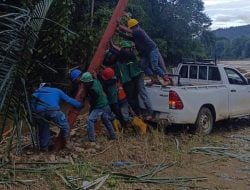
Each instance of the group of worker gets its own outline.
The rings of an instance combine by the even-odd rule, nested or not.
[[[96,121],[100,118],[107,130],[108,134],[110,140],[116,140],[116,135],[112,123],[115,118],[118,119],[122,127],[125,128],[131,125],[132,115],[141,116],[142,114],[139,104],[139,96],[145,106],[147,111],[145,118],[149,120],[153,117],[153,110],[144,85],[144,72],[151,80],[147,85],[151,85],[157,82],[157,76],[160,76],[167,84],[169,80],[163,59],[156,45],[153,41],[139,25],[138,21],[134,19],[128,19],[128,27],[119,24],[118,27],[119,34],[123,36],[126,40],[122,40],[119,46],[115,45],[111,42],[108,50],[107,50],[103,64],[104,68],[101,72],[94,76],[89,72],[82,73],[79,69],[74,69],[69,72],[72,83],[72,87],[76,90],[80,83],[83,83],[86,91],[86,96],[90,105],[90,109],[87,124],[87,129],[88,139],[91,143],[96,141],[94,127]],[[81,109],[83,104],[72,98],[59,89],[50,87],[48,83],[41,83],[37,90],[32,95],[31,105],[34,112],[44,119],[40,119],[38,122],[40,148],[43,150],[49,150],[51,142],[49,124],[47,121],[52,121],[58,125],[60,129],[60,135],[65,145],[69,141],[70,131],[68,121],[64,114],[60,109],[59,102],[63,100],[76,108]],[[137,61],[137,57],[134,50],[134,44],[141,58],[141,62]],[[131,111],[128,110],[130,105]]]

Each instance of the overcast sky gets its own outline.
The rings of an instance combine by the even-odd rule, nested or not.
[[[225,28],[233,26],[245,25],[250,24],[250,0],[202,0],[204,1],[205,9],[205,13],[213,20],[212,29],[223,28]]]

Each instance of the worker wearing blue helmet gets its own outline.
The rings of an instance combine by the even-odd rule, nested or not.
[[[72,71],[71,69],[70,75],[71,81],[77,81],[75,80],[80,79],[81,73],[82,72],[78,69],[73,69]]]
[[[80,82],[81,82],[80,79],[82,73],[79,69],[75,68],[71,69],[69,72],[69,76],[72,84],[71,87],[70,95],[74,98],[77,93]]]

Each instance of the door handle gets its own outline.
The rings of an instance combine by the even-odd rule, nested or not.
[[[232,89],[231,92],[236,92],[236,90],[234,89]]]
[[[168,97],[168,95],[166,94],[160,94],[161,97]]]

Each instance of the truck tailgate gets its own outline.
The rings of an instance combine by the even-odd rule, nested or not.
[[[160,112],[168,112],[169,108],[169,88],[162,88],[161,86],[155,85],[153,86],[146,86],[146,89],[150,100],[152,105],[152,109],[155,111]],[[140,107],[145,109],[144,103],[143,102],[140,96],[139,95]]]

